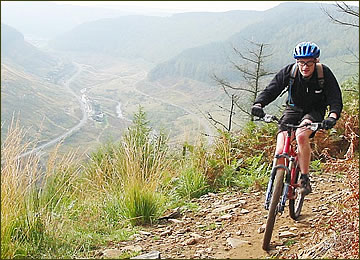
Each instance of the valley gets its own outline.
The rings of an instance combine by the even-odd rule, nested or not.
[[[217,100],[222,91],[192,80],[180,79],[161,82],[148,82],[147,77],[148,70],[144,66],[124,63],[116,63],[102,68],[79,62],[76,58],[73,64],[76,69],[72,76],[64,75],[62,80],[57,77],[56,83],[65,88],[76,103],[71,105],[81,112],[77,123],[70,128],[64,128],[62,133],[48,141],[38,140],[37,147],[21,155],[22,157],[34,152],[39,154],[52,149],[55,144],[62,142],[59,152],[64,153],[74,149],[78,150],[78,154],[90,153],[103,143],[117,141],[132,122],[132,118],[141,105],[147,115],[151,125],[155,132],[164,131],[169,135],[171,145],[176,145],[185,142],[196,141],[201,135],[210,141],[215,129],[205,117],[205,110],[210,109],[212,99]]]
[[[209,109],[209,105],[203,106],[203,102],[200,98],[195,102],[194,98],[201,97],[200,91],[202,91],[204,97],[209,96],[203,91],[209,86],[201,86],[202,83],[192,82],[187,82],[182,79],[175,81],[170,87],[169,82],[149,82],[146,78],[148,71],[144,68],[140,68],[131,64],[127,66],[122,63],[121,66],[115,65],[105,68],[99,69],[87,64],[82,64],[82,71],[74,81],[68,86],[78,95],[86,95],[86,99],[91,103],[92,109],[92,113],[88,114],[89,120],[81,131],[82,135],[81,144],[71,138],[63,144],[71,143],[71,146],[77,146],[96,147],[96,144],[100,144],[105,142],[118,140],[124,131],[131,123],[132,117],[138,110],[140,105],[144,108],[151,126],[156,132],[163,131],[168,131],[170,142],[174,144],[186,141],[194,141],[198,136],[199,132],[212,135],[213,129],[211,125],[203,115],[201,109]],[[197,88],[196,84],[200,85],[201,89],[197,90],[193,95],[186,92],[191,85]],[[218,90],[214,88],[212,95],[216,98]],[[188,84],[186,88],[181,88]]]

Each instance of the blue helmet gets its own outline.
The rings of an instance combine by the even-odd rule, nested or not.
[[[293,55],[295,59],[302,58],[318,58],[320,55],[320,49],[315,43],[307,42],[301,42],[296,46],[294,50]]]

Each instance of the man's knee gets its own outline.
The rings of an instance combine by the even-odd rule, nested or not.
[[[298,128],[296,132],[296,138],[298,145],[305,145],[309,144],[310,140],[310,136],[312,133],[312,131],[310,129],[306,128]],[[307,124],[308,123],[312,123],[312,121],[308,119],[304,119],[301,123],[301,125]]]
[[[312,132],[311,130],[305,129],[307,130],[303,130],[298,133],[297,132],[296,138],[298,145],[302,146],[303,145],[308,145],[310,142],[310,136]]]

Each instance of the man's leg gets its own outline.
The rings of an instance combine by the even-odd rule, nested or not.
[[[301,173],[302,173],[301,178],[302,185],[304,189],[305,195],[309,194],[311,191],[310,181],[308,176],[309,172],[311,156],[310,136],[313,132],[309,129],[303,128],[299,128],[296,132],[296,138],[298,146],[298,157],[299,165]],[[304,120],[303,120],[302,124],[311,122],[310,120],[306,119]]]

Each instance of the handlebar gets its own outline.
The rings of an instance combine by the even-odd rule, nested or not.
[[[323,123],[319,122],[321,123],[309,123],[297,125],[289,124],[282,124],[280,125],[287,127],[285,128],[296,129],[306,127],[313,131],[317,131],[321,129],[324,129],[324,127]],[[263,121],[267,123],[270,123],[275,122],[279,124],[280,124],[280,120],[275,116],[268,114],[264,114],[266,115],[262,118],[259,118],[254,121]]]

